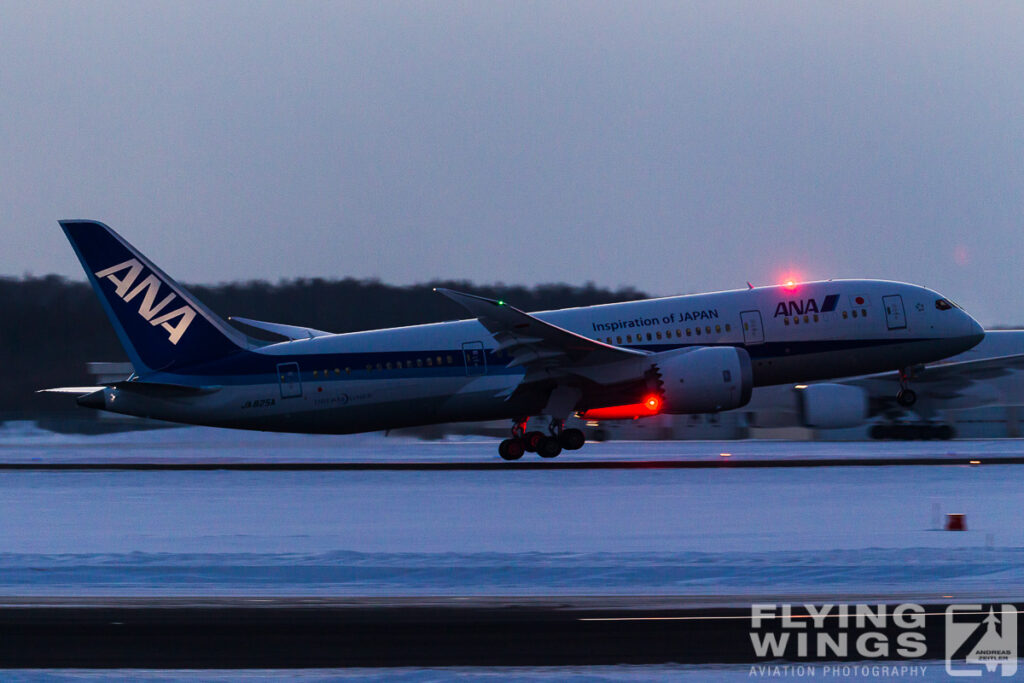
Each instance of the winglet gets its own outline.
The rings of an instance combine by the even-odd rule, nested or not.
[[[491,299],[477,295],[460,292],[446,288],[436,287],[433,291],[437,292],[463,306],[474,315],[479,317],[481,315],[491,311],[495,307],[504,307],[508,309],[522,313],[523,312],[511,306],[502,300]]]

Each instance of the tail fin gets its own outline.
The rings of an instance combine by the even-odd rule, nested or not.
[[[245,337],[207,308],[110,228],[98,221],[67,220],[60,222],[137,372],[144,375],[150,372],[169,370],[222,358],[246,346]]]

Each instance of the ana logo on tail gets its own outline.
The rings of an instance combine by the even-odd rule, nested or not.
[[[126,302],[130,302],[143,293],[138,311],[139,315],[153,326],[160,326],[169,333],[169,340],[174,346],[178,343],[196,315],[195,310],[186,304],[167,313],[158,315],[178,296],[172,292],[157,303],[157,299],[161,286],[161,282],[156,275],[151,273],[135,286],[136,281],[145,267],[135,258],[97,272],[95,276],[101,279],[106,278],[114,284],[116,295]],[[128,271],[123,277],[118,277],[123,271]],[[178,321],[172,325],[171,321]]]

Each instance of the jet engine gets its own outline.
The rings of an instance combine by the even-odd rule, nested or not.
[[[804,386],[797,389],[800,405],[801,418],[804,425],[808,427],[825,429],[846,428],[860,426],[868,417],[868,400],[867,393],[861,387],[838,384],[821,383]]]
[[[659,381],[662,400],[661,412],[675,414],[709,413],[739,408],[749,403],[753,386],[753,376],[751,362],[746,350],[734,347],[699,347],[659,358],[654,366]]]

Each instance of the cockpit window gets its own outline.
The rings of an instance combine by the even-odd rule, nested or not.
[[[945,311],[954,308],[954,305],[946,299],[940,299],[942,298],[936,300],[935,305],[938,310]]]

